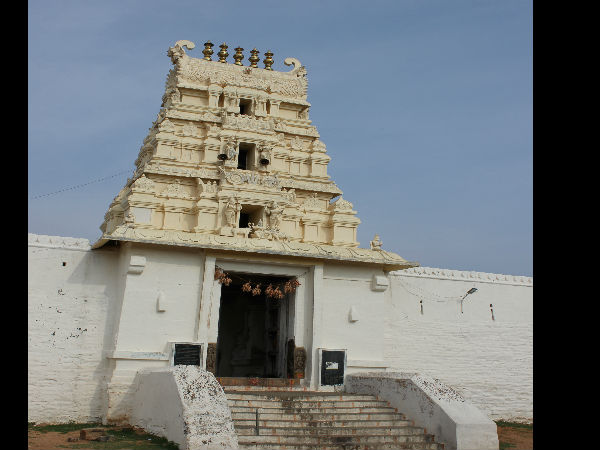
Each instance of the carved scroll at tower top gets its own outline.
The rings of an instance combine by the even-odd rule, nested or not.
[[[293,65],[293,69],[288,72],[275,71],[270,68],[273,52],[266,51],[265,68],[257,67],[258,51],[254,49],[249,59],[251,64],[243,66],[243,47],[236,48],[235,63],[227,63],[227,44],[222,44],[218,62],[211,58],[213,52],[212,48],[213,44],[209,42],[205,43],[204,58],[193,58],[186,54],[184,47],[190,50],[196,47],[192,41],[181,40],[168,50],[167,54],[177,69],[177,77],[184,82],[206,86],[211,85],[225,85],[242,87],[261,90],[273,94],[306,100],[307,94],[307,81],[306,70],[297,58],[285,58],[284,65]]]

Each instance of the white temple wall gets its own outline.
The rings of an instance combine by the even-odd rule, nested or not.
[[[104,349],[109,344],[113,334],[112,306],[117,298],[115,284],[118,253],[115,248],[107,247],[101,250],[90,252],[88,240],[69,238],[29,235],[28,288],[28,420],[35,422],[89,422],[100,420],[106,395],[106,387],[109,362],[104,355]]]
[[[162,247],[125,243],[131,247],[130,252],[131,257],[145,257],[145,265],[141,273],[128,273],[125,300],[121,314],[116,351],[124,351],[167,352],[166,342],[171,341],[191,342],[195,340],[195,320],[197,316],[203,275],[203,252],[196,249]],[[158,298],[161,291],[163,295],[158,306]]]
[[[107,354],[112,361],[106,410],[103,418],[113,422],[127,421],[130,415],[131,399],[134,389],[133,382],[138,371],[147,368],[155,368],[169,365],[171,356],[171,342],[198,342],[197,333],[199,310],[203,281],[204,251],[182,247],[177,248],[128,243],[120,243],[121,256],[118,275],[124,282],[120,301],[121,307],[116,313],[117,321],[114,349]]]
[[[516,419],[533,418],[533,283],[532,278],[426,268],[421,267],[391,273],[391,288],[386,297],[385,316],[385,359],[391,370],[414,371],[432,376],[455,388],[469,401],[493,418]],[[459,298],[473,287],[478,290],[474,293],[465,297],[461,314]],[[420,300],[424,306],[421,315]],[[493,305],[494,321],[490,306]]]
[[[323,284],[322,321],[321,347],[328,349],[348,349],[346,354],[349,373],[366,370],[381,370],[384,365],[384,332],[385,292],[371,290],[371,283],[374,275],[383,276],[383,271],[369,267],[353,266],[338,264],[324,264]]]
[[[532,418],[532,279],[424,268],[392,273],[387,291],[373,291],[372,278],[383,273],[367,266],[301,261],[297,265],[273,256],[211,255],[199,249],[164,247],[127,243],[90,251],[88,240],[30,235],[29,263],[29,421],[94,421],[110,412],[111,416],[127,415],[131,385],[138,369],[169,366],[171,342],[217,342],[220,285],[213,278],[215,263],[227,270],[296,275],[301,282],[294,304],[294,334],[297,345],[308,349],[307,380],[315,388],[317,348],[347,349],[348,372],[397,369],[430,375],[457,389],[468,400],[494,418]],[[479,289],[464,300],[461,314],[458,299],[472,287]],[[489,304],[495,312],[493,321]]]

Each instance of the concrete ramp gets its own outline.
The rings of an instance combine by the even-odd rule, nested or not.
[[[499,445],[496,424],[472,404],[466,401],[457,391],[433,378],[415,373],[389,372],[365,372],[347,375],[345,381],[345,391],[350,393],[375,395],[379,398],[387,401],[414,420],[416,425],[425,428],[434,435],[439,442],[444,444],[446,450],[498,450]]]
[[[196,366],[180,365],[176,366],[139,371],[136,378],[136,389],[134,393],[131,420],[132,424],[177,443],[181,450],[220,449],[238,449],[238,442],[226,396],[216,378],[209,372]]]

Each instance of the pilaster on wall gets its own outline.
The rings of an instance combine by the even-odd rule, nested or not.
[[[204,254],[192,249],[170,249],[140,244],[124,243],[117,275],[120,287],[120,295],[117,302],[118,313],[115,320],[116,336],[112,347],[106,351],[113,368],[108,388],[108,405],[104,420],[114,423],[126,421],[130,414],[131,396],[136,373],[142,369],[168,366],[171,358],[171,342],[194,342],[197,313],[203,276],[202,265]]]
[[[202,343],[204,350],[202,355],[203,359],[202,366],[205,367],[207,353],[206,349],[209,341],[209,332],[207,324],[209,323],[213,300],[215,296],[220,300],[220,295],[216,295],[215,289],[219,290],[218,294],[220,294],[220,284],[214,278],[216,263],[216,256],[206,255],[204,261],[201,297],[199,300],[195,332],[196,341]],[[209,342],[216,342],[216,335],[215,340]],[[218,319],[217,326],[218,328]]]
[[[119,351],[120,336],[127,332],[123,327],[122,318],[124,302],[127,295],[128,281],[133,277],[139,276],[143,271],[146,261],[132,254],[132,245],[128,243],[121,243],[120,256],[117,271],[117,285],[118,293],[114,318],[114,335],[112,346],[106,350],[105,357],[109,359],[112,371],[108,376],[106,404],[102,419],[104,423],[115,423],[126,422],[129,412],[126,406],[131,395],[131,386],[137,370],[133,370],[128,361],[121,361],[119,357],[114,357]]]
[[[317,388],[317,383],[319,376],[318,369],[319,371],[318,363],[319,359],[318,350],[321,346],[322,340],[322,324],[323,326],[322,310],[324,297],[323,286],[323,264],[315,264],[312,270],[313,272],[313,309],[312,346],[311,350],[312,356],[309,360],[308,365],[310,366],[307,371],[312,374],[311,378],[310,385],[311,389]]]
[[[306,339],[304,330],[305,330],[306,315],[305,314],[305,307],[307,275],[304,274],[296,277],[300,284],[296,289],[294,305],[294,341],[296,347],[306,347],[308,339]]]
[[[120,248],[119,261],[117,271],[117,297],[116,308],[114,316],[114,329],[115,331],[112,346],[106,350],[108,352],[113,352],[117,350],[119,335],[122,331],[120,326],[123,303],[125,296],[128,276],[132,276],[129,273],[129,268],[131,260],[131,243],[121,243]]]

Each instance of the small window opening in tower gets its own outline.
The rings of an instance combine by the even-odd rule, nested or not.
[[[246,213],[240,213],[239,225],[239,228],[247,228],[249,223],[250,215]]]
[[[224,107],[224,94],[220,94],[218,102],[218,107]]]
[[[244,170],[252,170],[254,167],[254,151],[255,145],[247,143],[240,143],[239,145],[238,164],[237,168]]]
[[[247,159],[248,149],[245,149],[240,146],[238,158],[238,164],[237,168],[239,169],[246,170],[247,166]]]
[[[266,105],[266,114],[270,115],[271,113],[271,107],[270,100],[267,100]]]
[[[240,115],[248,115],[250,114],[251,104],[252,104],[251,100],[245,99],[241,99],[240,102]]]
[[[249,223],[257,225],[262,221],[264,224],[264,207],[256,205],[242,205],[242,209],[240,212],[240,216],[238,226],[240,228],[247,228]]]

